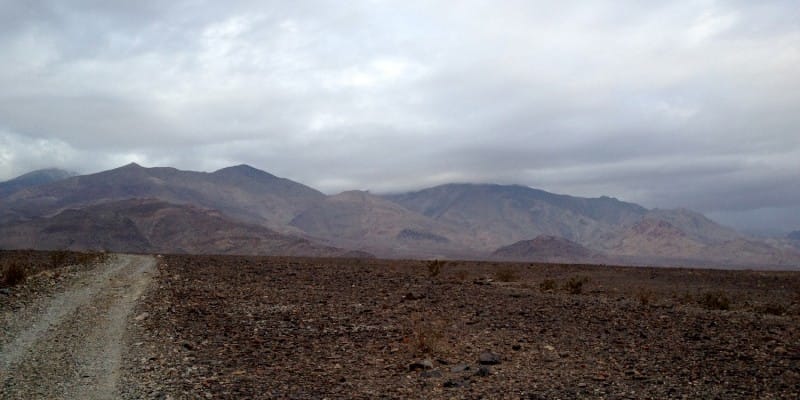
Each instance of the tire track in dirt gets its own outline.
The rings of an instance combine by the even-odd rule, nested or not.
[[[0,348],[0,399],[52,398],[111,399],[118,397],[116,386],[120,372],[121,356],[125,348],[124,337],[129,315],[150,281],[155,269],[155,260],[148,256],[118,255],[106,264],[98,267],[55,296],[42,299],[20,312],[12,331],[17,333]]]

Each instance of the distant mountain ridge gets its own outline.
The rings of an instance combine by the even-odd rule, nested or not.
[[[47,168],[33,171],[9,180],[8,181],[0,182],[0,196],[6,195],[23,189],[42,185],[66,179],[78,175],[73,172],[55,168]]]
[[[556,194],[517,185],[473,184],[449,184],[413,192],[387,196],[390,200],[438,221],[459,226],[478,239],[478,246],[481,251],[492,251],[501,246],[542,235],[558,236],[579,243],[592,243],[611,231],[611,226],[634,222],[648,211],[642,207],[607,197],[588,199]]]
[[[523,240],[507,246],[501,247],[492,253],[492,257],[503,260],[516,261],[536,260],[542,262],[571,263],[604,263],[608,262],[608,258],[602,253],[587,248],[577,243],[555,236],[541,235],[531,240]]]
[[[250,225],[228,219],[217,211],[205,209],[190,205],[177,205],[153,199],[128,199],[102,203],[78,209],[67,209],[53,216],[38,218],[0,226],[0,248],[21,248],[85,250],[103,250],[119,252],[132,252],[210,254],[271,254],[317,256],[334,256],[346,254],[345,250],[315,244],[307,239],[280,234],[262,226]]]
[[[0,194],[0,227],[5,238],[0,241],[0,247],[112,247],[121,251],[204,252],[267,254],[343,254],[344,249],[387,257],[422,258],[517,259],[531,261],[587,259],[653,265],[780,266],[797,267],[800,263],[800,247],[790,243],[752,239],[690,210],[652,210],[610,197],[584,198],[558,194],[518,185],[476,184],[448,184],[411,192],[383,196],[354,190],[328,196],[308,186],[242,164],[212,172],[184,171],[168,167],[148,168],[131,164],[92,175],[68,177]]]
[[[295,215],[315,202],[324,199],[325,195],[304,185],[278,177],[245,165],[226,168],[210,173],[186,171],[166,167],[146,168],[133,163],[122,167],[94,174],[74,177],[49,184],[32,188],[28,191],[14,193],[4,199],[5,207],[23,215],[37,215],[56,212],[63,209],[81,207],[109,201],[139,198],[153,198],[176,204],[192,204],[221,211],[233,217],[279,230],[287,229],[287,224]]]

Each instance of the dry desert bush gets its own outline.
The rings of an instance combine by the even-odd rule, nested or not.
[[[583,285],[589,282],[589,278],[584,276],[573,276],[566,282],[563,287],[568,293],[573,294],[581,294],[583,290]]]
[[[729,310],[731,306],[731,301],[727,294],[723,291],[717,290],[719,291],[708,291],[703,293],[700,297],[698,301],[701,306],[707,309],[716,310]]]
[[[432,260],[427,264],[428,276],[430,278],[435,278],[439,276],[443,268],[446,264],[446,262],[441,260]]]
[[[3,273],[2,278],[0,281],[0,286],[9,287],[14,286],[18,284],[23,282],[27,277],[28,273],[26,269],[22,263],[18,262],[11,262],[3,268]]]
[[[516,273],[512,270],[508,268],[497,270],[494,275],[494,279],[500,282],[516,282],[519,278]]]
[[[540,283],[539,287],[542,292],[550,292],[554,291],[557,287],[556,281],[551,279],[546,279]]]
[[[406,335],[404,336],[403,341],[406,346],[408,351],[413,355],[425,355],[438,353],[443,350],[445,334],[447,323],[443,318],[437,317],[428,313],[415,313],[410,316]]]

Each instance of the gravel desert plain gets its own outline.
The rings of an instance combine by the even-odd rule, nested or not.
[[[800,272],[629,267],[528,263],[275,257],[161,255],[151,257],[157,271],[127,318],[112,388],[113,398],[191,399],[200,398],[441,398],[445,399],[504,398],[545,399],[598,398],[612,399],[713,398],[798,399],[800,384]],[[2,263],[24,260],[30,273],[26,280],[0,293],[0,346],[16,342],[26,310],[41,299],[53,296],[102,271],[116,255],[93,259],[79,253],[2,251]],[[30,368],[5,360],[1,373],[3,398],[24,398],[51,381],[92,378],[87,374],[64,369]],[[47,347],[30,340],[35,358],[46,359]],[[74,365],[80,354],[75,350],[62,365]],[[122,288],[131,285],[112,278]]]

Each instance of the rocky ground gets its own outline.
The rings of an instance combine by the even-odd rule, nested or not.
[[[0,260],[6,265],[20,262],[20,254],[24,255],[25,277],[12,286],[4,288],[0,295],[0,399],[115,399],[128,389],[119,386],[123,354],[129,352],[128,327],[132,309],[151,280],[155,259],[149,256],[116,255],[111,257],[101,257],[60,252],[41,259],[38,252],[29,257],[23,253],[0,253]],[[83,260],[84,264],[70,264],[64,254]],[[4,265],[2,277],[7,284],[8,269]]]
[[[688,398],[797,398],[800,391],[800,273],[484,263],[198,256],[159,257],[159,276],[133,314],[138,316],[129,329],[130,351],[124,355],[123,383],[133,398],[474,398],[570,399],[575,398],[639,399]]]

